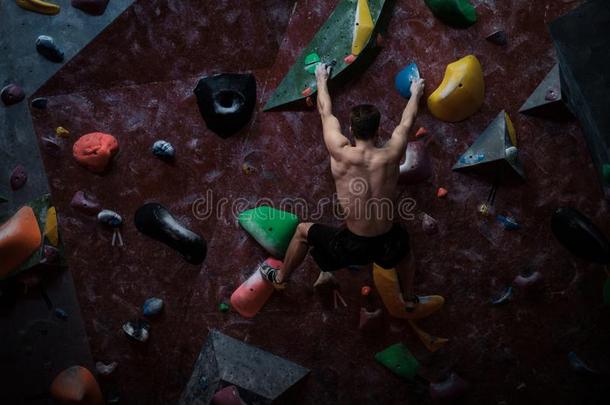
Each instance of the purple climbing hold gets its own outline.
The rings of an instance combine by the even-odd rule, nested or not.
[[[433,401],[444,401],[449,402],[454,401],[464,396],[469,391],[469,383],[463,379],[456,373],[452,372],[446,380],[430,384],[429,389],[430,396]]]
[[[102,209],[100,204],[94,196],[83,191],[80,190],[76,192],[71,201],[70,206],[76,210],[88,215],[97,215]]]
[[[422,219],[422,228],[425,234],[432,235],[437,233],[438,231],[438,223],[434,218],[429,215],[425,213],[424,212]]]
[[[40,261],[41,264],[50,265],[54,265],[59,264],[59,260],[60,256],[59,250],[53,246],[49,245],[45,245],[43,249],[43,255]]]
[[[408,184],[413,184],[421,182],[429,178],[432,173],[431,163],[426,151],[426,147],[424,141],[413,141],[408,144],[405,157],[405,162],[400,165],[400,182]]]
[[[25,169],[22,165],[17,165],[13,170],[10,176],[10,182],[12,190],[18,190],[22,188],[26,183],[28,178],[27,173]]]
[[[381,332],[383,329],[383,313],[381,309],[370,312],[365,308],[360,308],[360,317],[358,329],[365,334],[372,334],[376,332]]]
[[[0,92],[0,98],[4,104],[8,106],[21,102],[25,98],[25,94],[22,88],[15,84],[12,83],[5,86]]]
[[[106,8],[109,0],[72,0],[71,5],[75,8],[79,9],[84,12],[91,15],[98,16],[104,14]]]
[[[537,271],[525,270],[514,279],[513,284],[520,289],[527,291],[531,291],[539,289],[542,283],[543,279],[542,274]]]

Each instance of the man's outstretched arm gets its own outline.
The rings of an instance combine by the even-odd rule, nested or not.
[[[425,84],[424,79],[415,79],[411,85],[411,96],[403,113],[399,124],[392,133],[391,139],[387,142],[386,147],[390,149],[395,153],[397,157],[402,157],[405,153],[408,141],[408,133],[412,126],[418,111],[418,105],[421,97],[422,97]]]
[[[327,85],[331,67],[320,62],[316,69],[316,75],[318,92],[317,97],[317,106],[322,120],[324,141],[328,151],[333,157],[337,158],[342,148],[349,145],[349,141],[341,132],[339,121],[332,113],[332,104]]]

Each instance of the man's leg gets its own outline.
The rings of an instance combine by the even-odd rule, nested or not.
[[[413,255],[411,251],[407,256],[403,257],[396,267],[397,274],[399,279],[404,299],[407,304],[407,309],[414,309],[417,299],[416,295],[414,293],[414,285],[415,263]]]
[[[285,282],[288,278],[291,272],[303,262],[308,252],[309,246],[307,239],[308,232],[313,223],[300,223],[298,225],[287,250],[282,267],[279,271],[276,276],[275,282],[279,284]]]

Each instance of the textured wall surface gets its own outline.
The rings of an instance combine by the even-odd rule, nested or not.
[[[471,52],[482,62],[487,88],[483,109],[463,123],[447,124],[434,119],[423,106],[416,125],[429,128],[432,139],[428,147],[434,166],[434,176],[424,184],[400,188],[399,192],[416,199],[415,219],[407,222],[418,267],[416,292],[445,295],[445,308],[420,324],[432,334],[452,339],[446,347],[431,355],[404,322],[392,321],[379,337],[364,337],[357,331],[361,285],[373,283],[369,270],[343,271],[337,274],[348,308],[333,309],[329,296],[315,294],[311,286],[318,272],[311,258],[296,272],[286,292],[275,294],[257,317],[247,321],[235,313],[221,314],[216,308],[267,255],[237,224],[229,206],[203,221],[193,215],[193,203],[201,198],[243,198],[251,205],[264,196],[277,203],[284,197],[302,197],[313,209],[319,200],[334,193],[327,153],[322,144],[320,120],[314,110],[263,112],[259,111],[302,48],[330,14],[337,1],[217,1],[213,7],[197,2],[138,1],[38,92],[50,98],[48,110],[34,112],[34,124],[39,138],[60,124],[76,135],[98,130],[116,135],[121,149],[108,175],[94,175],[79,167],[70,155],[75,136],[64,142],[61,157],[43,156],[95,360],[120,362],[116,376],[103,387],[118,391],[126,404],[164,404],[176,401],[189,378],[195,359],[211,327],[310,368],[312,372],[284,401],[288,403],[429,403],[424,384],[407,385],[374,362],[373,353],[402,340],[422,363],[421,375],[434,381],[453,369],[473,384],[466,403],[595,403],[608,388],[575,374],[568,366],[567,352],[574,351],[592,366],[606,371],[610,363],[608,311],[600,306],[604,269],[574,259],[552,238],[549,223],[552,210],[561,205],[575,206],[608,230],[608,213],[578,123],[558,124],[518,115],[516,111],[556,62],[546,23],[576,6],[576,2],[553,0],[475,1],[480,21],[468,30],[452,30],[435,19],[422,1],[395,1],[382,50],[368,69],[332,91],[336,115],[345,126],[350,106],[366,101],[378,105],[383,114],[381,129],[386,135],[397,125],[404,102],[393,89],[394,74],[414,59],[427,81],[426,96],[440,83],[446,64]],[[457,158],[503,108],[513,117],[528,181],[520,186],[499,186],[495,211],[515,215],[523,229],[507,233],[496,222],[483,223],[475,208],[486,199],[490,184],[450,171]],[[239,134],[224,141],[206,129],[192,92],[200,75],[225,71],[251,71],[257,77],[259,102],[252,123]],[[208,241],[208,256],[202,266],[188,265],[177,253],[138,233],[132,221],[136,208],[153,200],[161,203]],[[111,233],[69,207],[73,193],[84,188],[127,219],[122,231],[125,247],[111,247]],[[149,343],[142,345],[128,341],[121,331],[122,322],[139,317],[142,302],[153,294],[166,300],[165,314],[153,321]],[[488,301],[527,266],[543,273],[546,288],[532,300],[518,293],[507,306],[491,307]],[[174,165],[157,160],[149,151],[154,139],[170,140],[178,151]],[[423,234],[419,216],[424,211],[439,220],[441,231],[436,237]],[[504,49],[487,42],[483,37],[499,27],[507,30],[510,44]],[[248,176],[240,168],[248,160],[257,170]],[[446,199],[435,198],[439,185],[450,190]],[[321,220],[335,223],[327,206]],[[375,296],[371,306],[381,305]]]

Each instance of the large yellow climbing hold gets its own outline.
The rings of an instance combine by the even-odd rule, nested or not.
[[[444,297],[435,295],[429,296],[419,296],[419,302],[413,312],[407,312],[405,303],[402,296],[396,271],[395,269],[385,269],[374,263],[373,274],[374,282],[377,290],[389,314],[394,317],[404,319],[419,319],[424,318],[438,311],[444,303]]]
[[[44,235],[53,246],[57,247],[59,243],[59,239],[57,221],[57,215],[55,207],[52,206],[47,209],[47,215],[45,225]]]
[[[478,59],[473,55],[469,55],[461,59],[448,65],[446,69],[444,79],[438,88],[432,93],[428,99],[428,108],[434,116],[441,120],[451,122],[456,122],[464,120],[476,112],[481,106],[484,100],[484,96],[485,88],[482,69]]]
[[[362,51],[368,42],[374,29],[374,25],[368,4],[368,0],[358,0],[356,11],[353,36],[352,49],[352,55],[359,55]]]
[[[59,13],[60,9],[59,5],[39,0],[16,0],[16,4],[20,7],[25,9],[31,11],[43,14],[52,15]]]

